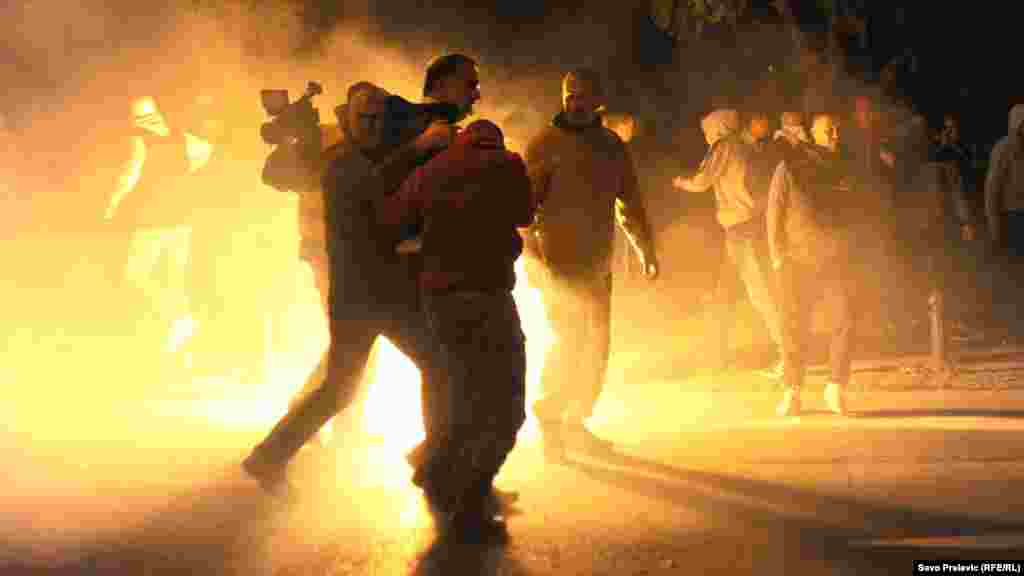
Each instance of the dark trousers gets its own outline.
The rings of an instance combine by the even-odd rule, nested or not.
[[[725,253],[710,306],[706,307],[705,325],[707,334],[709,364],[717,368],[726,364],[729,347],[729,328],[734,322],[733,311],[737,293],[740,289],[740,282],[752,305],[760,314],[775,345],[781,348],[780,323],[775,280],[769,262],[764,220],[758,219],[725,231]]]
[[[423,400],[424,424],[428,441],[436,439],[443,408],[439,403],[438,387],[443,378],[436,372],[437,366],[431,357],[432,347],[430,332],[421,311],[411,301],[407,307],[394,307],[388,310],[368,313],[374,306],[359,307],[350,303],[339,309],[332,310],[330,321],[331,342],[325,358],[327,373],[319,385],[300,397],[255,450],[273,464],[284,464],[333,417],[350,405],[355,397],[373,345],[378,335],[385,336],[420,369]]]
[[[832,381],[846,387],[850,378],[851,352],[851,338],[853,319],[846,262],[837,260],[817,265],[812,265],[796,262],[785,262],[779,274],[779,280],[782,309],[782,328],[784,363],[783,381],[788,388],[799,390],[803,383],[812,328],[811,323],[814,306],[819,301],[827,302],[836,315],[831,328],[831,340],[829,358]]]
[[[541,378],[543,396],[535,406],[538,418],[548,421],[560,421],[567,416],[584,419],[590,416],[603,388],[609,356],[612,276],[608,275],[590,275],[568,276],[549,271],[543,290],[543,299],[548,319],[555,334],[555,341],[546,353]]]
[[[428,457],[427,475],[435,489],[440,490],[441,504],[454,511],[481,505],[508,454],[514,447],[517,435],[525,419],[525,384],[526,364],[525,339],[515,303],[510,293],[459,292],[435,291],[424,295],[424,307],[436,347],[436,358],[447,378],[443,387],[448,419],[440,449]]]

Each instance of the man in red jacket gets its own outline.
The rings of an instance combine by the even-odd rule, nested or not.
[[[397,228],[412,221],[422,221],[422,270],[419,280],[424,306],[439,362],[448,376],[444,392],[448,413],[442,446],[426,458],[422,481],[427,496],[455,529],[467,535],[501,535],[504,523],[493,515],[489,503],[493,480],[514,444],[525,417],[525,339],[512,293],[515,282],[514,263],[522,251],[522,241],[516,229],[529,225],[536,207],[524,162],[518,155],[505,150],[501,130],[490,121],[475,121],[457,135],[452,146],[412,173],[395,194],[378,203],[379,219]]]

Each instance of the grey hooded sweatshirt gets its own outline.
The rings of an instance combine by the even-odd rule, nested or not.
[[[1008,212],[1024,211],[1024,136],[1021,132],[1021,128],[1024,123],[1024,104],[1018,104],[1011,109],[1009,115],[1009,134],[997,142],[991,153],[989,169],[985,181],[985,200],[986,216],[993,241],[1000,241],[1003,236],[1003,215]]]
[[[754,167],[753,150],[743,139],[739,131],[739,115],[736,110],[722,110],[713,111],[703,119],[701,125],[710,146],[709,150],[697,173],[683,181],[682,187],[689,192],[703,192],[713,188],[716,198],[718,222],[726,229],[748,222],[763,213],[767,189],[758,195]]]

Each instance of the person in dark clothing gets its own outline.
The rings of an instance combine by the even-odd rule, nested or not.
[[[798,415],[801,410],[800,393],[804,376],[813,305],[821,298],[830,299],[837,316],[833,327],[830,353],[831,377],[825,389],[826,404],[832,412],[846,413],[845,392],[850,376],[850,342],[852,323],[848,269],[849,253],[847,231],[852,206],[847,172],[837,154],[838,134],[834,117],[820,113],[814,119],[812,131],[815,146],[796,144],[777,168],[771,182],[767,212],[768,240],[773,266],[779,275],[782,314],[783,348],[785,356],[783,379],[787,391],[776,410],[781,415]]]
[[[552,123],[530,141],[524,154],[540,207],[525,239],[527,255],[542,268],[542,298],[557,339],[545,358],[542,379],[544,395],[532,407],[540,423],[547,457],[554,462],[563,460],[566,447],[590,453],[608,452],[612,444],[594,435],[583,424],[592,413],[604,384],[609,354],[612,276],[610,268],[616,218],[626,235],[646,277],[653,280],[658,273],[655,249],[643,203],[637,192],[637,180],[631,155],[621,139],[603,124],[598,113],[605,103],[599,75],[592,70],[585,69],[567,73],[562,82],[563,110]]]
[[[326,423],[352,401],[376,336],[383,334],[418,366],[424,379],[433,378],[432,363],[427,361],[431,348],[429,332],[418,307],[415,285],[408,282],[408,272],[394,248],[394,237],[376,223],[374,202],[395,190],[423,154],[445,147],[453,136],[451,126],[432,126],[413,140],[394,149],[384,148],[383,116],[387,92],[365,81],[350,87],[344,122],[344,148],[329,165],[323,177],[326,226],[326,246],[330,265],[329,296],[329,330],[331,338],[325,378],[321,385],[298,401],[242,464],[246,471],[271,490],[283,485],[285,467],[292,456]]]
[[[425,311],[447,381],[444,396],[447,418],[442,449],[426,457],[424,489],[430,499],[460,531],[471,534],[503,529],[503,524],[490,513],[487,503],[495,476],[514,445],[518,431],[525,420],[525,340],[512,292],[515,283],[514,262],[522,252],[522,241],[516,229],[530,224],[535,206],[525,165],[519,155],[506,151],[500,128],[482,119],[471,124],[456,137],[455,144],[415,171],[396,193],[379,202],[379,216],[383,223],[397,226],[412,221],[423,221],[422,249],[423,267],[419,280]]]

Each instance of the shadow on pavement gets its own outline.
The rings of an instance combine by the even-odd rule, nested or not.
[[[437,533],[430,546],[418,557],[411,576],[443,576],[459,574],[487,576],[505,575],[514,576],[525,576],[529,573],[522,565],[508,554],[509,542],[504,542],[491,544],[463,542],[442,533]]]
[[[731,534],[757,548],[768,547],[772,564],[784,565],[793,561],[815,561],[840,562],[848,567],[859,566],[868,559],[863,550],[851,551],[850,542],[856,540],[962,536],[972,534],[1023,533],[1024,524],[983,518],[923,511],[819,493],[782,484],[707,471],[679,468],[623,454],[608,454],[598,457],[572,461],[568,464],[588,477],[624,490],[688,508],[708,517],[717,537]]]

